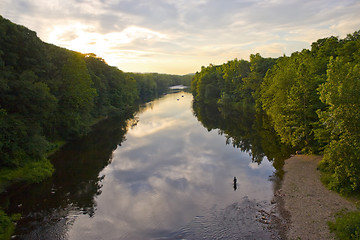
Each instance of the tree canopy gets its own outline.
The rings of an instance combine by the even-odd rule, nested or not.
[[[262,58],[258,53],[250,56],[250,61],[235,59],[224,64],[223,65],[215,66],[211,64],[207,67],[202,67],[200,72],[197,72],[192,80],[191,85],[192,92],[196,101],[213,102],[223,105],[254,104],[259,94],[260,85],[265,74],[270,67],[275,64],[276,59],[266,58]]]
[[[140,100],[147,100],[155,98],[159,93],[166,91],[169,86],[177,84],[190,85],[191,75],[182,76],[150,73],[146,74],[125,73],[117,68],[109,66],[105,61],[94,54],[84,54],[72,51],[42,42],[36,35],[36,33],[22,26],[14,24],[0,16],[0,158],[0,169],[14,169],[28,166],[34,162],[44,163],[45,168],[44,177],[51,175],[51,164],[45,160],[47,152],[54,147],[58,141],[65,141],[76,138],[87,133],[92,125],[98,120],[111,115],[133,112]],[[0,193],[1,189],[2,179],[0,179]]]
[[[203,67],[194,77],[191,83],[191,89],[196,101],[208,103],[212,102],[231,107],[251,104],[255,103],[256,109],[267,113],[275,130],[284,144],[290,144],[296,149],[311,153],[319,153],[324,154],[322,169],[329,174],[328,182],[330,188],[346,193],[360,190],[360,114],[359,110],[360,52],[360,30],[342,39],[331,37],[320,39],[312,44],[310,49],[305,49],[300,52],[295,52],[289,56],[282,56],[277,59],[263,58],[258,54],[250,55],[250,62],[236,59],[222,65]]]

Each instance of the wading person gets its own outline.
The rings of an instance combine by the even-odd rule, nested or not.
[[[235,192],[237,189],[237,180],[235,176],[233,180],[233,186]]]

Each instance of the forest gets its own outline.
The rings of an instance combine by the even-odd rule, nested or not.
[[[250,61],[235,59],[219,66],[211,65],[201,68],[200,72],[196,73],[191,83],[191,89],[195,101],[231,108],[239,108],[251,106],[258,111],[265,112],[271,120],[272,126],[280,137],[282,143],[290,145],[296,150],[312,154],[324,154],[320,167],[323,173],[323,180],[329,188],[344,194],[351,194],[358,193],[360,189],[360,39],[360,30],[342,39],[334,36],[318,40],[311,44],[311,48],[277,58],[263,58],[259,53],[250,55]]]
[[[329,188],[344,194],[359,193],[360,186],[360,30],[342,39],[334,36],[317,40],[307,49],[277,58],[264,58],[258,53],[250,55],[250,61],[235,59],[221,65],[211,65],[204,67],[194,75],[181,76],[155,73],[127,73],[109,65],[101,58],[92,53],[81,53],[72,51],[41,41],[34,32],[23,26],[17,25],[0,16],[0,193],[5,191],[10,184],[21,182],[33,183],[42,181],[53,173],[54,168],[48,158],[49,154],[65,142],[87,134],[95,123],[110,116],[134,114],[140,102],[149,101],[162,94],[172,85],[190,85],[195,102],[195,113],[208,128],[212,129],[211,114],[220,114],[217,110],[196,108],[196,102],[220,106],[224,109],[242,109],[249,107],[262,114],[253,116],[263,116],[267,125],[262,142],[267,139],[269,147],[273,138],[265,137],[275,131],[283,144],[305,153],[320,154],[324,156],[320,166],[323,173],[323,180]],[[10,236],[13,226],[10,221],[16,220],[19,216],[8,216],[0,209],[0,236]],[[233,139],[231,143],[245,150],[252,150],[255,159],[261,160],[261,156],[256,154],[256,139]],[[229,114],[224,117],[221,130],[230,136],[236,136],[228,129],[227,124],[235,124],[233,112],[228,110]],[[245,121],[237,130],[243,132],[251,130],[262,131]],[[275,156],[276,151],[267,150]]]
[[[93,124],[110,116],[134,113],[141,102],[149,101],[166,91],[169,86],[182,84],[190,86],[191,75],[179,76],[175,75],[151,73],[126,73],[115,67],[111,67],[101,58],[91,53],[84,54],[72,51],[41,41],[34,32],[23,26],[17,25],[0,16],[0,163],[0,192],[4,191],[9,184],[22,181],[27,182],[38,182],[51,175],[54,170],[47,157],[49,153],[65,142],[88,133]]]

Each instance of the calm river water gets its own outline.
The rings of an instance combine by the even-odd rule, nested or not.
[[[8,212],[20,212],[24,218],[17,225],[16,239],[153,239],[270,239],[278,234],[274,231],[270,231],[267,225],[260,222],[262,209],[270,211],[274,194],[273,181],[275,169],[262,152],[254,153],[255,141],[249,136],[235,136],[242,133],[250,134],[255,124],[240,113],[236,117],[240,130],[233,130],[214,126],[220,113],[212,113],[213,110],[193,110],[192,95],[184,92],[167,95],[147,104],[136,114],[135,118],[126,121],[118,120],[107,120],[97,125],[89,135],[67,145],[52,157],[56,170],[53,177],[42,184],[13,189],[4,201],[8,202]],[[237,177],[236,190],[232,180]],[[228,118],[222,117],[225,125]]]

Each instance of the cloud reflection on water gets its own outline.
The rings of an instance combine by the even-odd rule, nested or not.
[[[270,199],[272,195],[272,189],[267,177],[273,173],[272,165],[265,161],[260,165],[255,167],[252,163],[249,154],[225,144],[225,138],[214,131],[207,132],[190,112],[192,98],[190,94],[179,93],[168,95],[154,102],[151,107],[139,114],[139,123],[127,133],[125,142],[114,151],[112,163],[107,166],[99,175],[106,175],[103,181],[102,194],[96,198],[97,209],[94,217],[79,216],[75,222],[69,234],[70,239],[137,239],[157,237],[180,228],[191,221],[198,215],[210,214],[213,207],[223,208],[230,204],[240,201],[244,195],[261,201]],[[238,180],[238,189],[234,193],[232,180],[235,175]]]

